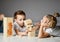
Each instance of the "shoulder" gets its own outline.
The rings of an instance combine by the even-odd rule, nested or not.
[[[13,25],[17,26],[19,24],[16,22],[14,22]]]
[[[15,22],[13,22],[13,24],[18,24]]]
[[[14,22],[13,24],[14,28],[19,28],[20,27],[17,22]]]

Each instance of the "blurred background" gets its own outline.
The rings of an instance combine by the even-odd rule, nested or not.
[[[23,10],[26,14],[27,18],[31,18],[33,21],[33,23],[40,21],[44,15],[48,14],[52,14],[53,16],[54,12],[59,12],[60,14],[60,0],[0,0],[0,13],[2,13],[6,16],[9,17],[13,17],[15,11],[19,10]],[[58,18],[59,22],[58,24],[60,25],[60,18],[59,20]]]

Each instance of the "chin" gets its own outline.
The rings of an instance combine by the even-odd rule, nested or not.
[[[22,28],[24,25],[21,25]]]

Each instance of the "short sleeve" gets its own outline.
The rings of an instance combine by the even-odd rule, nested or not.
[[[50,28],[48,29],[47,29],[44,31],[50,34],[52,31],[52,29]]]
[[[15,23],[14,25],[14,29],[18,29],[19,28]]]

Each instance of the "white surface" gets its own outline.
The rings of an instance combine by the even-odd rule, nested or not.
[[[26,37],[22,37],[16,36],[4,38],[2,35],[2,32],[0,35],[0,42],[60,42],[60,37],[48,38],[40,38],[40,39],[36,37],[34,37],[30,38],[25,36]]]

